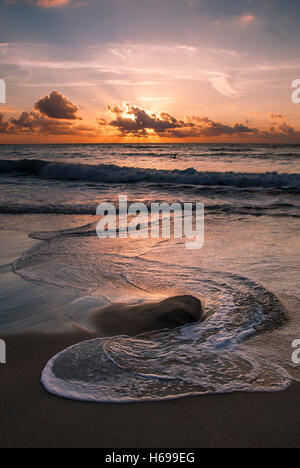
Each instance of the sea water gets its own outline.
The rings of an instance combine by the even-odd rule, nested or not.
[[[134,337],[123,336],[105,337],[78,344],[53,358],[43,372],[42,380],[48,391],[64,397],[90,401],[138,401],[167,399],[193,395],[239,391],[276,391],[285,389],[293,379],[299,379],[299,366],[292,362],[293,341],[300,338],[299,299],[299,255],[300,177],[299,162],[300,146],[260,145],[90,145],[2,146],[0,165],[0,207],[2,229],[20,228],[20,219],[27,223],[28,234],[37,242],[14,262],[14,272],[27,282],[74,292],[76,298],[64,306],[61,313],[66,320],[88,331],[93,331],[92,316],[95,308],[114,303],[133,304],[155,302],[178,295],[190,294],[202,300],[205,313],[204,321],[171,330],[158,330]],[[184,239],[98,239],[95,229],[97,204],[107,201],[117,202],[119,195],[127,195],[130,202],[205,203],[205,245],[200,251],[187,252]]]

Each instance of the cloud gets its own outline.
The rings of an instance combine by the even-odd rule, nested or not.
[[[238,18],[239,22],[246,25],[249,24],[254,23],[256,20],[256,16],[253,14],[252,14],[248,13],[250,14],[245,14],[241,16]]]
[[[3,133],[8,133],[9,131],[9,123],[4,120],[4,116],[1,112],[0,115],[0,134]]]
[[[84,137],[97,138],[101,137],[110,138],[128,137],[133,138],[141,137],[150,139],[157,137],[168,139],[196,139],[200,140],[214,138],[231,138],[233,142],[241,138],[247,138],[255,140],[270,142],[275,141],[287,141],[292,142],[300,140],[300,132],[283,119],[281,114],[269,114],[274,117],[270,128],[260,129],[251,127],[247,124],[235,123],[231,125],[216,121],[204,116],[188,116],[183,119],[179,119],[165,112],[152,112],[135,105],[126,104],[122,105],[107,105],[107,111],[114,117],[108,120],[103,118],[97,119],[98,127],[85,124],[78,125],[76,119],[70,118],[61,118],[62,113],[59,118],[54,118],[42,112],[38,107],[44,110],[43,106],[35,106],[32,110],[21,112],[18,116],[8,118],[0,112],[0,135],[43,135]],[[44,102],[44,97],[37,102]]]
[[[36,2],[37,6],[39,6],[45,8],[53,8],[62,7],[68,5],[70,2],[70,0],[37,0]]]
[[[52,93],[41,98],[35,105],[35,109],[39,111],[42,114],[50,118],[58,119],[71,120],[77,120],[80,118],[76,115],[78,111],[78,107],[74,105],[64,96],[58,92],[54,91]]]
[[[30,5],[34,5],[43,8],[48,8],[46,9],[53,8],[59,8],[64,7],[70,4],[72,0],[18,0],[5,0],[5,3],[12,4],[18,3],[22,3]]]
[[[195,137],[196,136],[215,137],[219,136],[232,135],[239,135],[243,134],[256,135],[259,133],[258,129],[249,127],[245,125],[237,123],[232,126],[213,121],[207,117],[193,117],[188,119],[188,123],[189,121]]]
[[[152,113],[137,106],[126,104],[124,108],[114,105],[107,106],[108,111],[112,113],[115,117],[112,121],[108,122],[102,119],[98,122],[102,126],[113,127],[117,128],[121,135],[125,136],[142,137],[160,136],[169,138],[204,137],[215,137],[225,135],[238,135],[245,134],[254,135],[258,134],[258,130],[254,128],[250,128],[242,124],[236,124],[232,126],[225,125],[214,121],[206,117],[188,117],[183,120],[179,120],[169,114],[162,112]]]
[[[175,98],[161,97],[141,97],[140,96],[139,101],[154,102],[154,103],[159,102],[175,102],[176,100]]]
[[[297,133],[295,129],[290,125],[288,123],[284,123],[278,127],[279,131],[283,133],[284,134],[293,136],[294,135]]]
[[[230,84],[227,78],[223,76],[217,76],[211,78],[210,81],[214,89],[221,94],[227,97],[233,97],[237,95],[238,93]]]
[[[6,119],[3,113],[0,113],[0,134],[19,135],[33,134],[56,135],[72,135],[97,136],[99,132],[96,128],[88,125],[76,125],[74,122],[79,119],[76,115],[77,109],[70,101],[59,93],[54,91],[49,95],[42,98],[37,102],[32,110],[21,112],[19,116]]]
[[[275,120],[283,120],[286,118],[283,115],[274,113],[270,113],[269,115],[270,119]]]
[[[203,44],[191,49],[187,44],[166,44],[158,46],[143,42],[133,43],[129,42],[115,43],[105,42],[88,47],[79,46],[74,54],[73,46],[65,44],[63,48],[53,44],[26,42],[11,42],[9,43],[0,43],[0,65],[2,78],[9,78],[11,93],[20,93],[20,87],[36,87],[60,90],[66,92],[66,87],[86,87],[88,94],[115,97],[115,90],[111,87],[119,87],[122,96],[137,100],[139,96],[164,96],[176,90],[178,100],[189,99],[192,93],[200,95],[200,87],[208,85],[221,95],[229,98],[254,99],[263,87],[275,94],[274,75],[281,89],[286,89],[286,83],[291,81],[291,75],[298,76],[300,61],[297,54],[282,58],[268,54],[268,58],[261,56],[259,47],[254,54],[240,49],[227,48],[208,47]],[[260,100],[265,101],[266,97],[262,96]],[[217,95],[211,97],[216,101]]]
[[[108,110],[114,114],[115,114],[116,118],[110,122],[110,126],[117,127],[122,134],[126,134],[138,136],[147,136],[151,131],[158,134],[164,134],[170,130],[181,127],[182,123],[175,118],[166,113],[151,113],[137,106],[132,106],[127,104],[124,110],[117,106],[108,106]]]
[[[112,129],[117,129],[120,136],[135,137],[142,137],[147,138],[160,137],[170,139],[190,139],[195,138],[202,139],[232,137],[233,141],[239,138],[246,137],[261,141],[294,141],[300,139],[300,132],[286,122],[283,121],[284,117],[280,114],[272,113],[273,119],[273,124],[270,128],[264,129],[255,128],[243,123],[235,123],[231,125],[226,124],[211,119],[207,117],[195,116],[188,116],[181,120],[163,112],[151,112],[140,107],[128,104],[123,106],[115,105],[108,105],[107,110],[114,116],[113,120],[98,119],[98,124],[102,129],[102,134],[111,134]]]
[[[76,126],[72,122],[57,120],[59,119],[51,119],[41,114],[40,112],[32,110],[28,112],[27,111],[23,112],[16,118],[12,118],[5,120],[4,114],[0,114],[0,134],[15,135],[31,135],[35,134],[48,135],[96,135],[95,128],[90,126],[84,125]]]
[[[56,120],[47,118],[38,112],[32,111],[28,112],[24,110],[18,117],[7,120],[4,119],[4,115],[0,113],[0,133],[13,134],[34,134],[38,133],[43,134],[61,134],[65,132],[69,133],[71,127],[71,123],[65,123],[61,124],[61,122]]]

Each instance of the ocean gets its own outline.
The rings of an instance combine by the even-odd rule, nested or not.
[[[22,239],[17,250],[6,238],[5,248],[13,259],[1,262],[0,268],[5,275],[10,263],[19,280],[35,287],[42,287],[46,294],[52,288],[65,297],[59,306],[47,311],[47,321],[42,309],[31,316],[27,308],[10,299],[18,292],[12,290],[8,298],[6,282],[2,280],[0,326],[1,333],[19,332],[37,327],[45,331],[62,332],[70,324],[93,333],[95,311],[112,304],[139,305],[184,295],[191,295],[201,300],[205,316],[203,321],[182,326],[129,336],[101,336],[74,346],[53,357],[44,370],[41,381],[49,391],[60,396],[87,401],[112,402],[160,400],[212,393],[226,393],[238,391],[279,391],[288,387],[292,381],[300,379],[299,366],[292,361],[293,341],[300,339],[299,295],[300,145],[204,144],[97,144],[91,145],[1,145],[0,150],[0,234],[14,233],[13,239]],[[100,239],[96,235],[96,207],[103,202],[117,203],[120,195],[127,195],[129,202],[144,202],[147,206],[155,202],[203,203],[205,207],[205,241],[202,249],[189,251],[185,248],[186,239]]]

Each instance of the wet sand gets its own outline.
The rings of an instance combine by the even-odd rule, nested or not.
[[[128,448],[182,448],[225,447],[300,447],[300,384],[293,384],[287,392],[268,394],[240,394],[197,397],[166,402],[131,404],[104,404],[84,403],[58,398],[46,392],[40,382],[41,372],[50,358],[70,345],[95,337],[72,326],[60,312],[77,294],[55,288],[47,287],[47,297],[43,287],[25,282],[12,272],[11,262],[34,244],[24,233],[11,231],[1,233],[2,250],[0,263],[1,333],[7,344],[7,365],[0,365],[0,448],[71,448],[75,447]],[[72,328],[72,332],[46,335],[39,330],[33,333],[9,335],[5,338],[6,328],[12,333],[15,328],[40,324],[44,326],[47,321],[47,329],[63,330]],[[118,320],[118,316],[111,314],[110,321],[105,324],[107,334],[136,332],[129,321]],[[128,329],[119,329],[120,323],[125,323]],[[101,322],[95,323],[100,329],[103,324],[103,316]],[[115,309],[119,314],[121,309],[115,305]],[[10,317],[8,323],[5,316]]]
[[[280,393],[219,395],[189,398],[167,402],[132,404],[99,404],[78,402],[58,398],[47,393],[40,383],[41,371],[49,359],[58,352],[73,344],[94,337],[82,332],[75,332],[62,335],[25,334],[8,336],[6,340],[7,346],[7,364],[0,366],[1,381],[0,388],[1,407],[0,408],[0,448],[87,448],[91,447],[110,448],[214,448],[228,447],[257,448],[295,448],[300,446],[300,384],[293,384],[288,391]]]

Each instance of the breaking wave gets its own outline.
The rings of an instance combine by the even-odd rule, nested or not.
[[[41,160],[25,160],[17,161],[6,160],[0,161],[0,174],[11,173],[15,173],[30,176],[34,176],[45,179],[86,181],[108,183],[127,183],[144,182],[176,184],[187,184],[211,186],[257,187],[289,187],[300,188],[300,174],[283,174],[275,172],[261,173],[207,172],[201,172],[191,168],[184,170],[165,170],[147,169],[100,164],[101,165],[90,165],[49,162]]]

